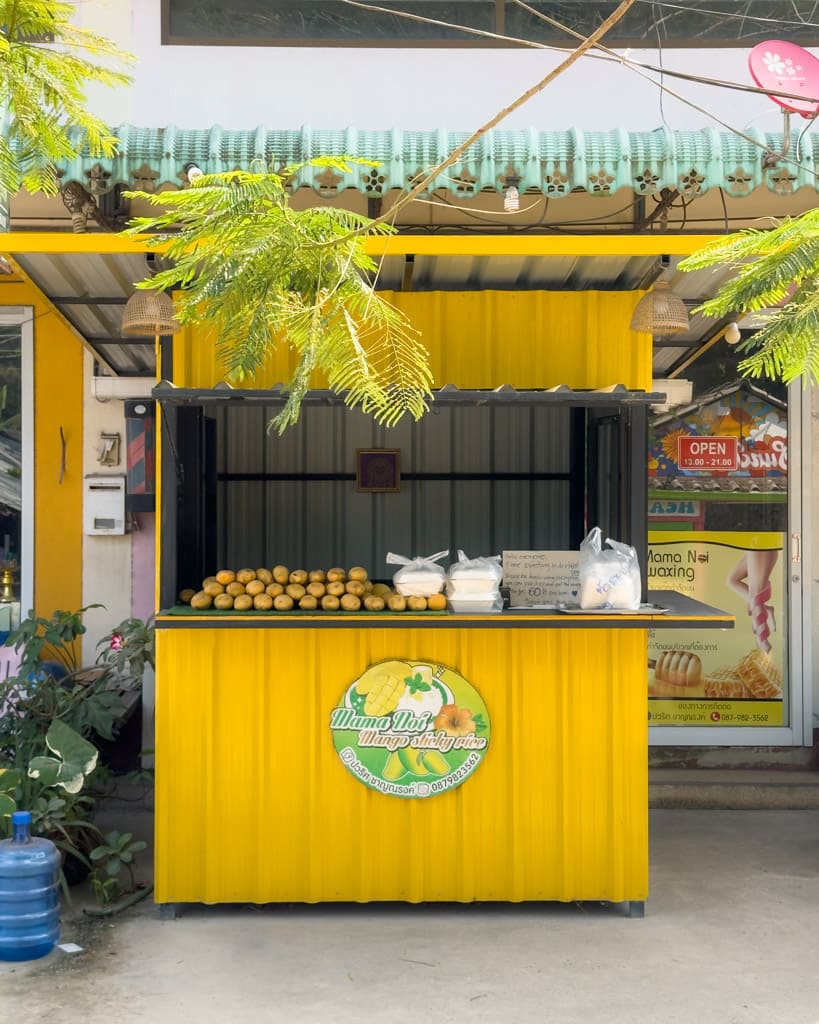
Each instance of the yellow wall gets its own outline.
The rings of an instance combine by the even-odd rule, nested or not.
[[[564,384],[578,388],[601,387],[617,383],[638,389],[651,390],[651,337],[628,329],[631,315],[642,292],[479,291],[475,292],[386,292],[380,293],[405,312],[429,349],[436,388],[451,382],[462,388],[494,387],[503,384],[524,387],[544,388]],[[213,342],[206,335],[187,329],[174,339],[174,382],[181,387],[210,387],[224,379],[224,370],[217,362]],[[283,348],[249,386],[270,386],[289,379],[292,354]]]
[[[4,305],[31,306],[34,311],[34,494],[34,560],[34,603],[37,614],[48,616],[56,609],[75,610],[81,606],[82,582],[83,345],[33,284],[10,282],[3,284],[0,299]],[[61,426],[66,440],[65,470],[61,483]]]

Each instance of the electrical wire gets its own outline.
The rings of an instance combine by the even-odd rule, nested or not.
[[[784,25],[805,28],[819,28],[819,23],[800,20],[790,20],[782,18],[770,18],[742,13],[736,13],[728,11],[716,11],[698,7],[694,8],[685,5],[672,3],[665,0],[638,0],[638,3],[650,3],[654,6],[664,7],[689,13],[710,15],[726,19],[733,19],[764,24],[770,24],[779,27]]]
[[[767,153],[772,151],[766,145],[665,85],[663,79],[666,74],[700,84],[722,87],[769,96],[768,92],[755,86],[742,85],[679,72],[631,59],[626,51],[620,55],[598,41],[594,46],[601,53],[587,53],[586,56],[617,62],[645,79],[665,93],[711,120],[751,145]],[[350,6],[378,13],[385,13],[428,24],[440,26],[505,42],[512,42],[532,48],[566,52],[566,48],[561,48],[455,24],[383,7],[360,0],[341,0]],[[521,0],[510,0],[517,6],[539,19],[577,39],[583,39],[582,35],[530,6]],[[775,154],[780,161],[804,171],[808,169],[785,154]],[[650,77],[647,71],[659,74],[661,79],[660,83]],[[808,171],[815,178],[819,177],[816,171]],[[804,102],[806,97],[794,97]],[[819,99],[815,100],[819,109]],[[720,194],[724,205],[724,195]]]
[[[655,5],[652,4],[651,11],[653,23],[657,38],[658,57],[660,68],[663,69],[663,56],[662,41],[659,24],[656,15]],[[659,83],[660,87],[659,102],[660,115],[663,124],[667,129],[669,126],[665,116],[664,103],[665,90],[664,85],[664,72],[661,72]]]
[[[724,229],[725,233],[729,233],[729,220],[725,195],[721,185],[718,189],[720,197],[723,211],[724,223]]]
[[[751,84],[738,83],[675,70],[636,60],[628,55],[631,49],[627,47],[621,55],[600,42],[594,46],[604,52],[598,53],[588,52],[584,56],[597,60],[646,70],[698,84],[705,85],[769,97],[770,91]],[[350,6],[376,13],[385,13],[458,31],[468,34],[487,38],[503,43],[562,54],[571,53],[571,48],[554,45],[469,27],[379,6],[362,0],[337,0]],[[508,0],[539,19],[576,38],[584,38],[580,34],[519,0]],[[819,104],[819,97],[808,97],[777,90],[778,96]],[[653,0],[636,0],[641,3]]]
[[[771,153],[770,149],[763,143],[737,128],[724,121],[712,112],[702,107],[663,84],[654,80],[644,71],[647,67],[656,72],[665,73],[663,69],[630,60],[625,54],[619,55],[599,41],[595,47],[615,59],[636,74],[650,82],[679,101],[714,121],[736,136],[767,153]],[[538,18],[560,28],[571,36],[577,38],[580,34],[531,7],[522,0],[510,0],[515,4]],[[785,154],[775,154],[780,161],[804,171],[809,170]],[[819,178],[819,172],[807,171],[815,178]],[[819,108],[819,100],[815,101]]]

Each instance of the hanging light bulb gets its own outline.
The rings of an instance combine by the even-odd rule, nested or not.
[[[185,165],[183,169],[187,177],[189,184],[191,184],[199,178],[200,178],[205,174],[195,162],[190,162]]]
[[[729,345],[735,345],[741,341],[741,333],[738,325],[736,322],[732,322],[727,327],[724,334],[725,340]]]
[[[504,195],[504,210],[507,212],[515,212],[519,210],[519,202],[520,196],[518,187],[519,179],[512,177],[508,177]]]

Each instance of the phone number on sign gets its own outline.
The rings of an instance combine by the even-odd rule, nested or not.
[[[429,783],[429,787],[432,792],[441,792],[457,785],[467,777],[472,772],[479,762],[481,757],[478,753],[472,752],[463,764],[454,772],[442,779]]]

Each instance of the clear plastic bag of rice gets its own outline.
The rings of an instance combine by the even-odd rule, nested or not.
[[[594,527],[580,545],[580,608],[585,609],[601,609],[640,610],[642,583],[636,550],[631,546],[609,539],[605,540],[609,550],[603,548],[602,533],[599,527]]]
[[[448,596],[458,598],[474,595],[490,594],[498,591],[503,575],[501,556],[497,555],[468,558],[464,551],[458,550],[458,562],[453,563],[449,570],[446,587]]]
[[[418,596],[429,597],[442,591],[446,580],[446,572],[443,566],[437,563],[449,556],[449,549],[430,555],[411,558],[389,552],[386,557],[386,563],[402,566],[393,575],[393,584],[397,592],[404,596]]]

